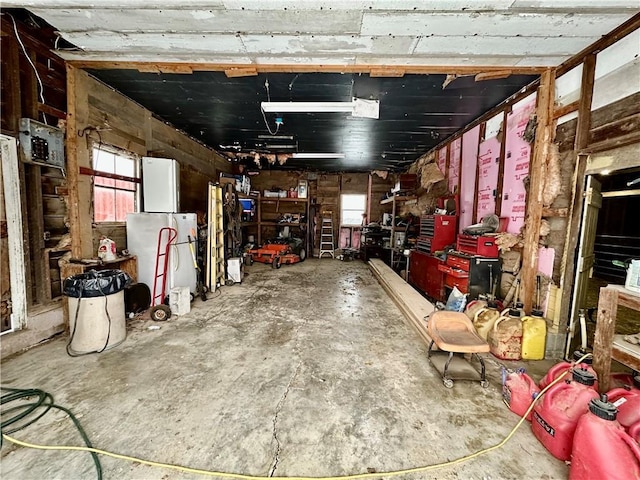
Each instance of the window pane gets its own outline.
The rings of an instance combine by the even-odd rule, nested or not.
[[[116,156],[116,172],[120,175],[131,177],[137,177],[135,170],[135,161],[132,159],[120,156]]]
[[[134,192],[120,191],[116,191],[116,210],[115,221],[122,222],[126,221],[126,217],[127,213],[131,213],[135,212],[135,196]]]
[[[98,186],[94,186],[94,222],[106,222],[115,221],[115,190]]]
[[[93,151],[93,166],[94,170],[110,173],[115,173],[115,155],[111,153],[103,150],[95,149]]]
[[[94,176],[94,222],[125,222],[127,213],[137,212],[137,195],[139,183],[109,178],[100,175],[101,172],[135,178],[139,178],[138,159],[124,155],[114,154],[108,150],[93,148],[93,167],[96,172]]]
[[[94,178],[94,184],[97,185],[103,186],[114,187],[116,186],[116,180],[104,177],[101,177],[96,175]]]
[[[361,225],[363,217],[362,216],[365,210],[349,210],[343,211],[342,220],[342,225]]]
[[[366,205],[366,195],[362,194],[343,194],[341,197],[341,225],[358,226],[362,224],[363,218],[363,214],[365,213]]]
[[[365,210],[366,199],[366,195],[356,194],[342,194],[342,208],[344,209],[357,210],[355,209],[361,210]]]

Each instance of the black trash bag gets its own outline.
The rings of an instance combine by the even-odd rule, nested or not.
[[[63,283],[63,294],[70,297],[79,298],[91,298],[104,296],[118,293],[131,283],[131,278],[127,273],[121,270],[113,269],[115,270],[103,270],[99,271],[93,270],[66,278]]]

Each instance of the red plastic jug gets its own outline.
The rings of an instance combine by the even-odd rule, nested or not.
[[[509,409],[521,417],[526,413],[534,398],[538,395],[540,391],[533,379],[522,369],[507,374],[507,370],[503,368],[502,372],[503,376],[503,391],[502,389],[503,400]],[[531,421],[532,411],[527,415],[526,420]]]
[[[616,388],[609,391],[607,394],[609,401],[618,409],[617,420],[623,427],[628,429],[630,426],[640,421],[640,389],[634,389]]]
[[[640,422],[637,422],[629,427],[627,431],[630,437],[631,436],[639,445],[640,443]]]
[[[579,419],[575,432],[569,476],[569,480],[623,480],[640,478],[640,447],[624,430],[616,419],[616,407],[607,401],[607,395],[602,395],[601,399],[594,399],[589,402],[589,411]]]
[[[591,366],[592,360],[590,357],[586,359],[578,365],[576,363],[580,358],[584,356],[584,353],[576,350],[573,355],[574,361],[570,363],[565,361],[558,363],[552,367],[538,384],[541,390],[543,389],[564,372],[572,368],[577,366],[580,368],[586,369],[596,377],[595,390],[599,389],[598,388],[597,375]],[[570,378],[569,374],[566,378]]]
[[[533,411],[532,430],[536,437],[554,457],[564,461],[569,460],[571,453],[574,433],[579,418],[587,412],[589,407],[589,401],[600,396],[594,388],[595,378],[590,372],[584,369],[577,368],[572,371],[572,379],[552,386],[535,406]]]

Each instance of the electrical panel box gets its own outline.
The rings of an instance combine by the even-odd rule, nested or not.
[[[64,133],[59,129],[36,121],[28,118],[22,118],[20,121],[20,131],[19,138],[23,161],[40,165],[64,169],[65,167],[64,142]]]

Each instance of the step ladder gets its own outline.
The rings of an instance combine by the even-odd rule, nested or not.
[[[333,216],[331,211],[323,211],[322,216],[321,233],[319,258],[322,258],[324,254],[329,254],[335,259],[335,249],[333,225]]]

